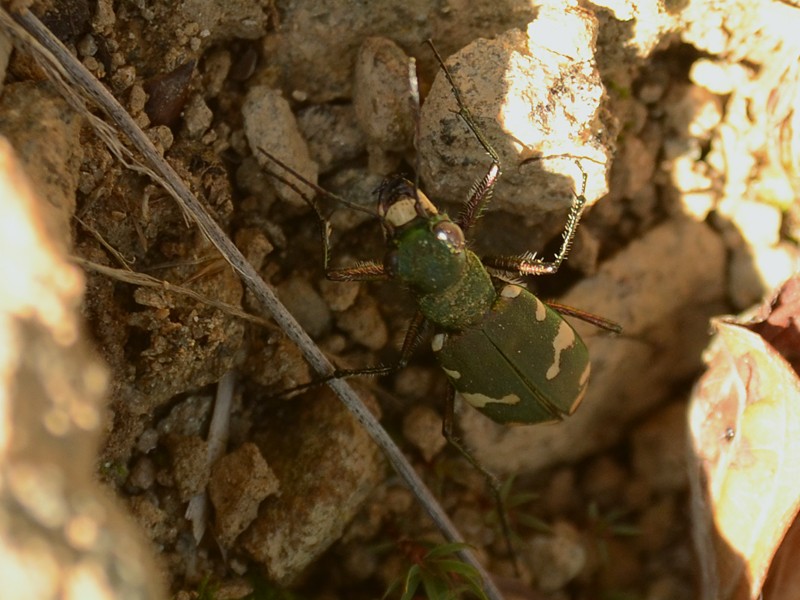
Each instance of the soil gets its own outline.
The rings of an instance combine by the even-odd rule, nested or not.
[[[527,2],[373,2],[278,0],[131,2],[63,0],[33,4],[32,10],[119,100],[304,328],[340,369],[394,363],[415,307],[415,297],[392,282],[330,282],[325,277],[319,222],[307,201],[316,185],[368,211],[349,209],[332,196],[316,195],[332,226],[332,266],[382,259],[387,249],[374,211],[374,190],[392,173],[419,174],[420,188],[453,216],[491,161],[457,114],[458,105],[425,40],[431,38],[445,59],[478,126],[498,152],[503,172],[490,208],[469,235],[479,255],[554,254],[576,193],[589,203],[570,255],[557,275],[523,280],[537,295],[611,319],[624,328],[618,336],[584,323],[575,324],[593,356],[590,391],[575,415],[559,424],[501,427],[467,405],[458,405],[458,428],[478,459],[503,480],[520,573],[515,573],[485,479],[440,437],[447,381],[425,342],[405,370],[352,383],[404,451],[508,598],[695,599],[698,576],[691,531],[686,416],[690,389],[702,369],[710,316],[745,310],[792,273],[797,262],[797,227],[796,55],[762,2],[604,3],[533,8]],[[441,536],[363,430],[324,385],[287,395],[314,377],[300,352],[270,319],[244,319],[231,306],[257,315],[257,305],[232,269],[157,182],[116,157],[85,116],[74,113],[28,55],[11,53],[0,100],[0,130],[11,140],[39,194],[50,198],[70,254],[83,260],[87,285],[81,309],[87,335],[110,372],[103,440],[93,468],[148,537],[169,598],[379,598]],[[409,99],[408,57],[416,60],[422,114]],[[777,1],[770,10],[798,11]],[[269,155],[291,166],[287,174]]]

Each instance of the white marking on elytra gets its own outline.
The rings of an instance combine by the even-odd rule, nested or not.
[[[590,363],[587,364],[579,379],[579,386],[584,387],[588,381],[591,369]]]
[[[444,344],[446,338],[446,334],[440,333],[433,336],[431,343],[431,347],[434,352],[439,352],[442,348]]]
[[[461,373],[460,372],[442,367],[443,370],[448,376],[449,377],[454,380],[460,379],[461,375]]]
[[[575,412],[583,400],[586,394],[588,388],[584,386],[579,393],[573,402],[573,403],[569,410],[568,414],[571,415]]]
[[[479,393],[469,393],[461,392],[462,397],[471,405],[476,408],[481,408],[490,403],[496,403],[510,405],[514,405],[520,402],[520,398],[514,394],[509,394],[499,399],[490,397]]]
[[[540,322],[546,319],[546,308],[545,304],[541,302],[538,298],[534,297],[535,302],[536,304],[535,319]]]
[[[575,340],[575,333],[567,323],[562,320],[560,324],[558,332],[553,341],[554,358],[553,362],[545,374],[547,380],[552,380],[560,373],[560,361],[562,352],[571,346]]]
[[[500,293],[501,296],[507,298],[516,298],[522,292],[523,288],[517,285],[511,284],[506,284],[502,289]]]

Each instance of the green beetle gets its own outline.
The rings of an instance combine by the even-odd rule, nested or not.
[[[466,234],[485,209],[500,173],[500,157],[476,125],[437,49],[428,41],[452,89],[462,119],[493,161],[486,174],[473,185],[471,193],[456,221],[439,211],[418,187],[399,175],[389,178],[379,187],[377,211],[388,247],[383,261],[362,262],[350,268],[330,269],[329,225],[315,201],[279,174],[271,174],[296,190],[317,213],[322,227],[325,275],[332,281],[398,280],[412,291],[419,307],[408,329],[397,364],[336,372],[332,376],[289,390],[293,392],[337,378],[365,375],[385,375],[405,367],[426,326],[434,326],[433,349],[451,384],[445,409],[443,433],[478,469],[489,475],[452,434],[454,397],[456,389],[467,402],[498,423],[532,424],[558,420],[574,412],[585,395],[590,372],[589,353],[577,333],[558,313],[571,315],[618,333],[619,326],[598,316],[555,303],[545,304],[521,286],[492,277],[486,267],[512,276],[554,274],[566,258],[585,204],[586,175],[583,171],[583,188],[571,205],[560,249],[553,261],[544,261],[529,253],[517,256],[479,257],[466,247]],[[356,210],[366,210],[311,184],[274,156],[264,152],[271,160],[318,192]]]
[[[496,422],[529,424],[555,420],[574,412],[585,393],[590,369],[587,349],[573,328],[556,312],[518,284],[505,284],[498,290],[482,261],[467,248],[462,226],[437,210],[424,194],[403,178],[393,178],[380,188],[378,210],[390,248],[382,265],[389,278],[399,280],[414,292],[421,315],[437,329],[431,346],[452,385],[466,401]],[[554,271],[558,266],[525,256],[485,260],[496,265],[516,261],[515,271]],[[563,246],[565,254],[584,204],[580,195],[573,207]],[[337,271],[335,278],[351,277],[352,271]],[[493,169],[489,185],[496,180]]]
[[[387,179],[378,190],[378,214],[388,247],[384,259],[341,269],[330,269],[329,224],[318,204],[291,181],[274,172],[270,174],[298,192],[319,216],[326,277],[334,281],[398,280],[414,293],[418,309],[407,331],[399,359],[395,365],[336,371],[329,376],[288,391],[297,392],[332,379],[362,375],[386,375],[405,367],[426,328],[433,326],[432,348],[449,382],[441,433],[485,477],[494,496],[510,557],[515,555],[498,479],[469,452],[454,433],[454,410],[456,390],[471,405],[497,423],[533,424],[559,420],[575,411],[585,395],[590,373],[589,354],[579,335],[560,315],[571,315],[617,333],[621,327],[597,316],[555,303],[546,304],[523,287],[491,275],[487,268],[512,276],[554,274],[565,260],[585,205],[586,174],[583,170],[583,188],[570,207],[560,249],[552,261],[543,261],[532,254],[480,258],[467,248],[466,234],[485,209],[500,173],[500,157],[474,122],[449,71],[433,44],[429,43],[455,96],[461,118],[493,161],[485,176],[476,182],[457,220],[440,212],[418,187],[400,176]],[[282,162],[264,150],[267,157],[318,193],[356,210],[366,210],[308,182]]]
[[[614,332],[621,331],[618,325],[597,316],[555,303],[545,304],[524,288],[491,275],[487,268],[512,276],[552,274],[558,270],[568,252],[586,202],[583,193],[576,194],[567,219],[560,250],[553,261],[543,261],[532,254],[480,258],[466,247],[466,234],[485,209],[500,173],[500,158],[474,122],[455,83],[435,47],[429,42],[455,97],[463,120],[493,161],[484,177],[477,181],[457,220],[440,212],[418,187],[399,175],[388,179],[378,189],[378,214],[388,246],[384,260],[360,263],[350,268],[330,269],[329,225],[318,205],[292,182],[275,173],[270,173],[299,193],[320,218],[326,277],[335,281],[396,280],[408,287],[416,297],[417,311],[407,331],[399,359],[395,365],[336,371],[329,377],[289,390],[294,392],[337,378],[365,375],[386,375],[405,367],[427,326],[434,327],[433,349],[450,383],[443,418],[443,436],[487,479],[495,497],[510,555],[514,555],[498,479],[478,462],[454,434],[454,402],[456,389],[469,404],[498,423],[531,424],[559,420],[575,411],[585,395],[590,372],[589,354],[582,340],[560,314],[572,315]],[[265,151],[270,159],[317,192],[358,211],[366,210],[303,180],[298,173]],[[583,190],[587,183],[583,172]]]

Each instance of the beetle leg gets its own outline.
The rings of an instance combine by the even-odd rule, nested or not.
[[[456,222],[464,232],[468,231],[482,214],[491,198],[493,188],[500,175],[500,159],[498,154],[474,120],[469,110],[463,101],[460,90],[441,56],[430,38],[427,42],[434,54],[451,87],[453,95],[459,107],[458,114],[490,157],[492,158],[492,163],[486,175],[475,182],[471,188],[469,197],[463,206],[460,214]]]
[[[381,365],[374,367],[369,367],[360,369],[344,370],[337,369],[332,375],[325,378],[322,382],[328,381],[334,379],[346,378],[356,376],[383,376],[393,373],[402,369],[407,365],[410,358],[418,346],[427,325],[427,322],[421,311],[417,311],[411,321],[405,335],[399,359],[395,364],[389,365]]]
[[[320,236],[323,248],[323,264],[327,279],[334,281],[360,281],[383,280],[389,279],[382,264],[373,261],[361,263],[352,267],[335,269],[330,268],[331,245],[330,240],[330,223],[324,215],[318,203],[294,183],[281,175],[272,171],[266,171],[270,176],[281,182],[297,193],[316,214],[320,229]],[[374,216],[372,212],[359,205],[355,204],[320,187],[304,178],[301,174],[264,149],[258,148],[267,158],[292,175],[298,180],[311,189],[318,195],[330,198],[352,209],[367,213]]]
[[[406,332],[400,356],[397,362],[391,365],[381,365],[357,369],[337,369],[329,375],[282,391],[273,397],[288,398],[336,379],[341,379],[359,376],[385,376],[404,368],[421,340],[427,326],[427,322],[421,312],[417,311],[412,319]]]
[[[502,532],[506,542],[508,554],[512,561],[516,576],[520,576],[516,555],[513,546],[507,512],[501,491],[501,486],[497,477],[475,458],[469,450],[455,434],[454,429],[455,419],[454,415],[455,399],[455,388],[449,384],[445,402],[445,407],[442,425],[442,433],[448,443],[456,449],[484,478],[493,495],[501,526]]]
[[[582,173],[582,189],[580,194],[574,194],[575,198],[571,206],[563,233],[561,247],[553,261],[546,261],[536,258],[536,254],[528,253],[517,256],[506,256],[486,257],[482,258],[483,265],[503,271],[517,273],[523,275],[539,275],[556,273],[568,254],[576,232],[579,221],[586,205],[585,191],[587,179],[587,175],[576,161]]]
[[[389,278],[383,265],[376,262],[371,261],[367,262],[363,262],[351,267],[334,269],[326,269],[326,277],[332,281],[363,281],[388,280]]]
[[[545,303],[560,314],[570,316],[591,324],[601,329],[617,334],[622,333],[622,326],[615,322],[595,314],[584,311],[555,301],[547,300]]]

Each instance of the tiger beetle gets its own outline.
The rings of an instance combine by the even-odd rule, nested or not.
[[[431,40],[427,40],[451,88],[463,121],[492,160],[487,173],[474,183],[458,217],[454,220],[439,210],[415,184],[401,176],[391,176],[378,187],[377,213],[388,248],[382,262],[370,261],[346,268],[330,268],[330,226],[316,202],[290,181],[276,173],[269,173],[299,193],[319,217],[324,250],[324,267],[327,279],[337,281],[397,280],[412,291],[418,308],[408,327],[398,361],[392,365],[335,371],[331,376],[288,390],[293,393],[338,378],[387,375],[404,368],[427,329],[433,327],[432,349],[449,382],[442,427],[444,437],[485,477],[494,495],[510,555],[514,557],[508,524],[496,477],[479,462],[454,434],[454,404],[456,390],[469,404],[497,423],[528,425],[561,420],[575,411],[585,395],[590,373],[589,354],[583,341],[562,315],[572,316],[618,334],[620,326],[599,316],[553,302],[544,302],[519,284],[507,282],[520,275],[555,274],[567,256],[586,202],[584,197],[587,175],[576,161],[583,175],[581,194],[576,194],[568,215],[559,250],[552,261],[544,261],[529,253],[516,256],[479,257],[467,247],[466,235],[488,205],[494,187],[501,173],[499,155],[476,125],[449,70]],[[366,209],[334,195],[306,180],[277,158],[261,150],[272,161],[319,194],[362,212]],[[416,88],[412,80],[412,97]]]

